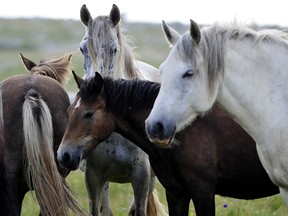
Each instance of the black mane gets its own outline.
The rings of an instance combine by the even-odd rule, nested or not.
[[[100,93],[104,100],[106,104],[106,108],[116,114],[123,114],[131,112],[135,109],[147,107],[152,108],[155,100],[159,92],[160,84],[148,81],[138,79],[126,80],[122,79],[116,80],[106,77],[107,78],[103,78],[103,87]],[[81,99],[87,102],[92,102],[96,100],[97,96],[99,96],[99,88],[97,91],[97,85],[93,84],[93,79],[89,79],[82,84],[80,88],[80,95]]]
[[[99,90],[98,89],[96,84],[95,86],[94,79],[92,78],[86,80],[80,84],[79,94],[81,99],[86,102],[89,103],[93,103],[96,99],[99,94]]]

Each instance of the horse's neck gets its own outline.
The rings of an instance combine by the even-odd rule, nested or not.
[[[154,161],[160,160],[158,159],[162,157],[161,151],[162,150],[150,142],[147,137],[145,130],[145,121],[147,118],[151,110],[153,105],[149,106],[151,107],[143,107],[140,109],[134,110],[130,112],[123,113],[122,115],[115,115],[116,117],[116,122],[115,127],[116,125],[114,132],[118,133],[123,136],[127,139],[134,143],[146,153]],[[156,167],[153,164],[153,169],[159,167],[156,163]],[[160,151],[160,156],[159,154]]]
[[[275,128],[287,128],[283,123],[283,118],[287,118],[288,108],[288,75],[287,71],[288,65],[288,52],[287,48],[278,47],[264,43],[262,47],[254,48],[249,42],[238,42],[234,42],[228,44],[225,62],[225,73],[222,87],[216,101],[233,117],[237,120],[256,141],[263,139],[263,133],[271,134],[271,131],[275,131]],[[279,54],[275,55],[276,51]]]

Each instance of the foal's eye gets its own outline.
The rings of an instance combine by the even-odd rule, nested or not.
[[[91,119],[93,117],[94,113],[93,111],[88,111],[84,114],[84,118],[89,119]]]
[[[182,78],[189,78],[193,77],[194,73],[193,70],[189,70],[187,71],[183,74]]]

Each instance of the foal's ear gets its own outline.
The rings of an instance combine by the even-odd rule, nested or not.
[[[95,71],[94,84],[96,89],[96,93],[100,93],[102,91],[103,83],[103,79],[100,73],[96,72]]]
[[[25,67],[28,71],[31,71],[32,68],[36,66],[36,64],[32,61],[23,56],[21,52],[20,55],[20,56],[23,63]]]
[[[190,21],[190,35],[192,38],[193,42],[197,45],[199,45],[201,38],[201,33],[199,27],[195,21],[191,20]]]
[[[114,4],[113,3],[112,8],[110,12],[109,18],[112,22],[114,26],[117,26],[120,21],[121,17],[120,15],[120,11],[117,5]]]
[[[177,42],[181,35],[175,30],[167,25],[163,19],[162,22],[162,29],[167,40],[170,45],[175,45],[176,41]]]
[[[89,21],[93,20],[92,19],[92,17],[90,13],[85,4],[81,7],[80,12],[80,18],[82,23],[87,27],[88,27]]]
[[[81,84],[85,81],[75,73],[73,69],[72,72],[74,79],[76,82],[78,88],[80,89]]]

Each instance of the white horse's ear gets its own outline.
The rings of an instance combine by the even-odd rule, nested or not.
[[[199,27],[195,21],[191,20],[190,21],[190,35],[192,39],[195,44],[199,45],[201,38],[201,33]]]
[[[32,68],[36,66],[36,64],[32,61],[23,56],[21,52],[20,55],[20,56],[23,63],[25,67],[28,71],[31,71]]]
[[[112,8],[110,12],[109,18],[115,27],[116,26],[117,26],[120,21],[121,17],[120,15],[120,11],[117,5],[113,4],[112,7]]]
[[[169,44],[173,46],[177,42],[181,35],[175,30],[167,25],[163,19],[162,21],[162,29],[167,40]]]
[[[92,18],[92,17],[90,13],[85,4],[81,7],[80,12],[80,18],[82,23],[87,27],[90,20],[91,22]]]

